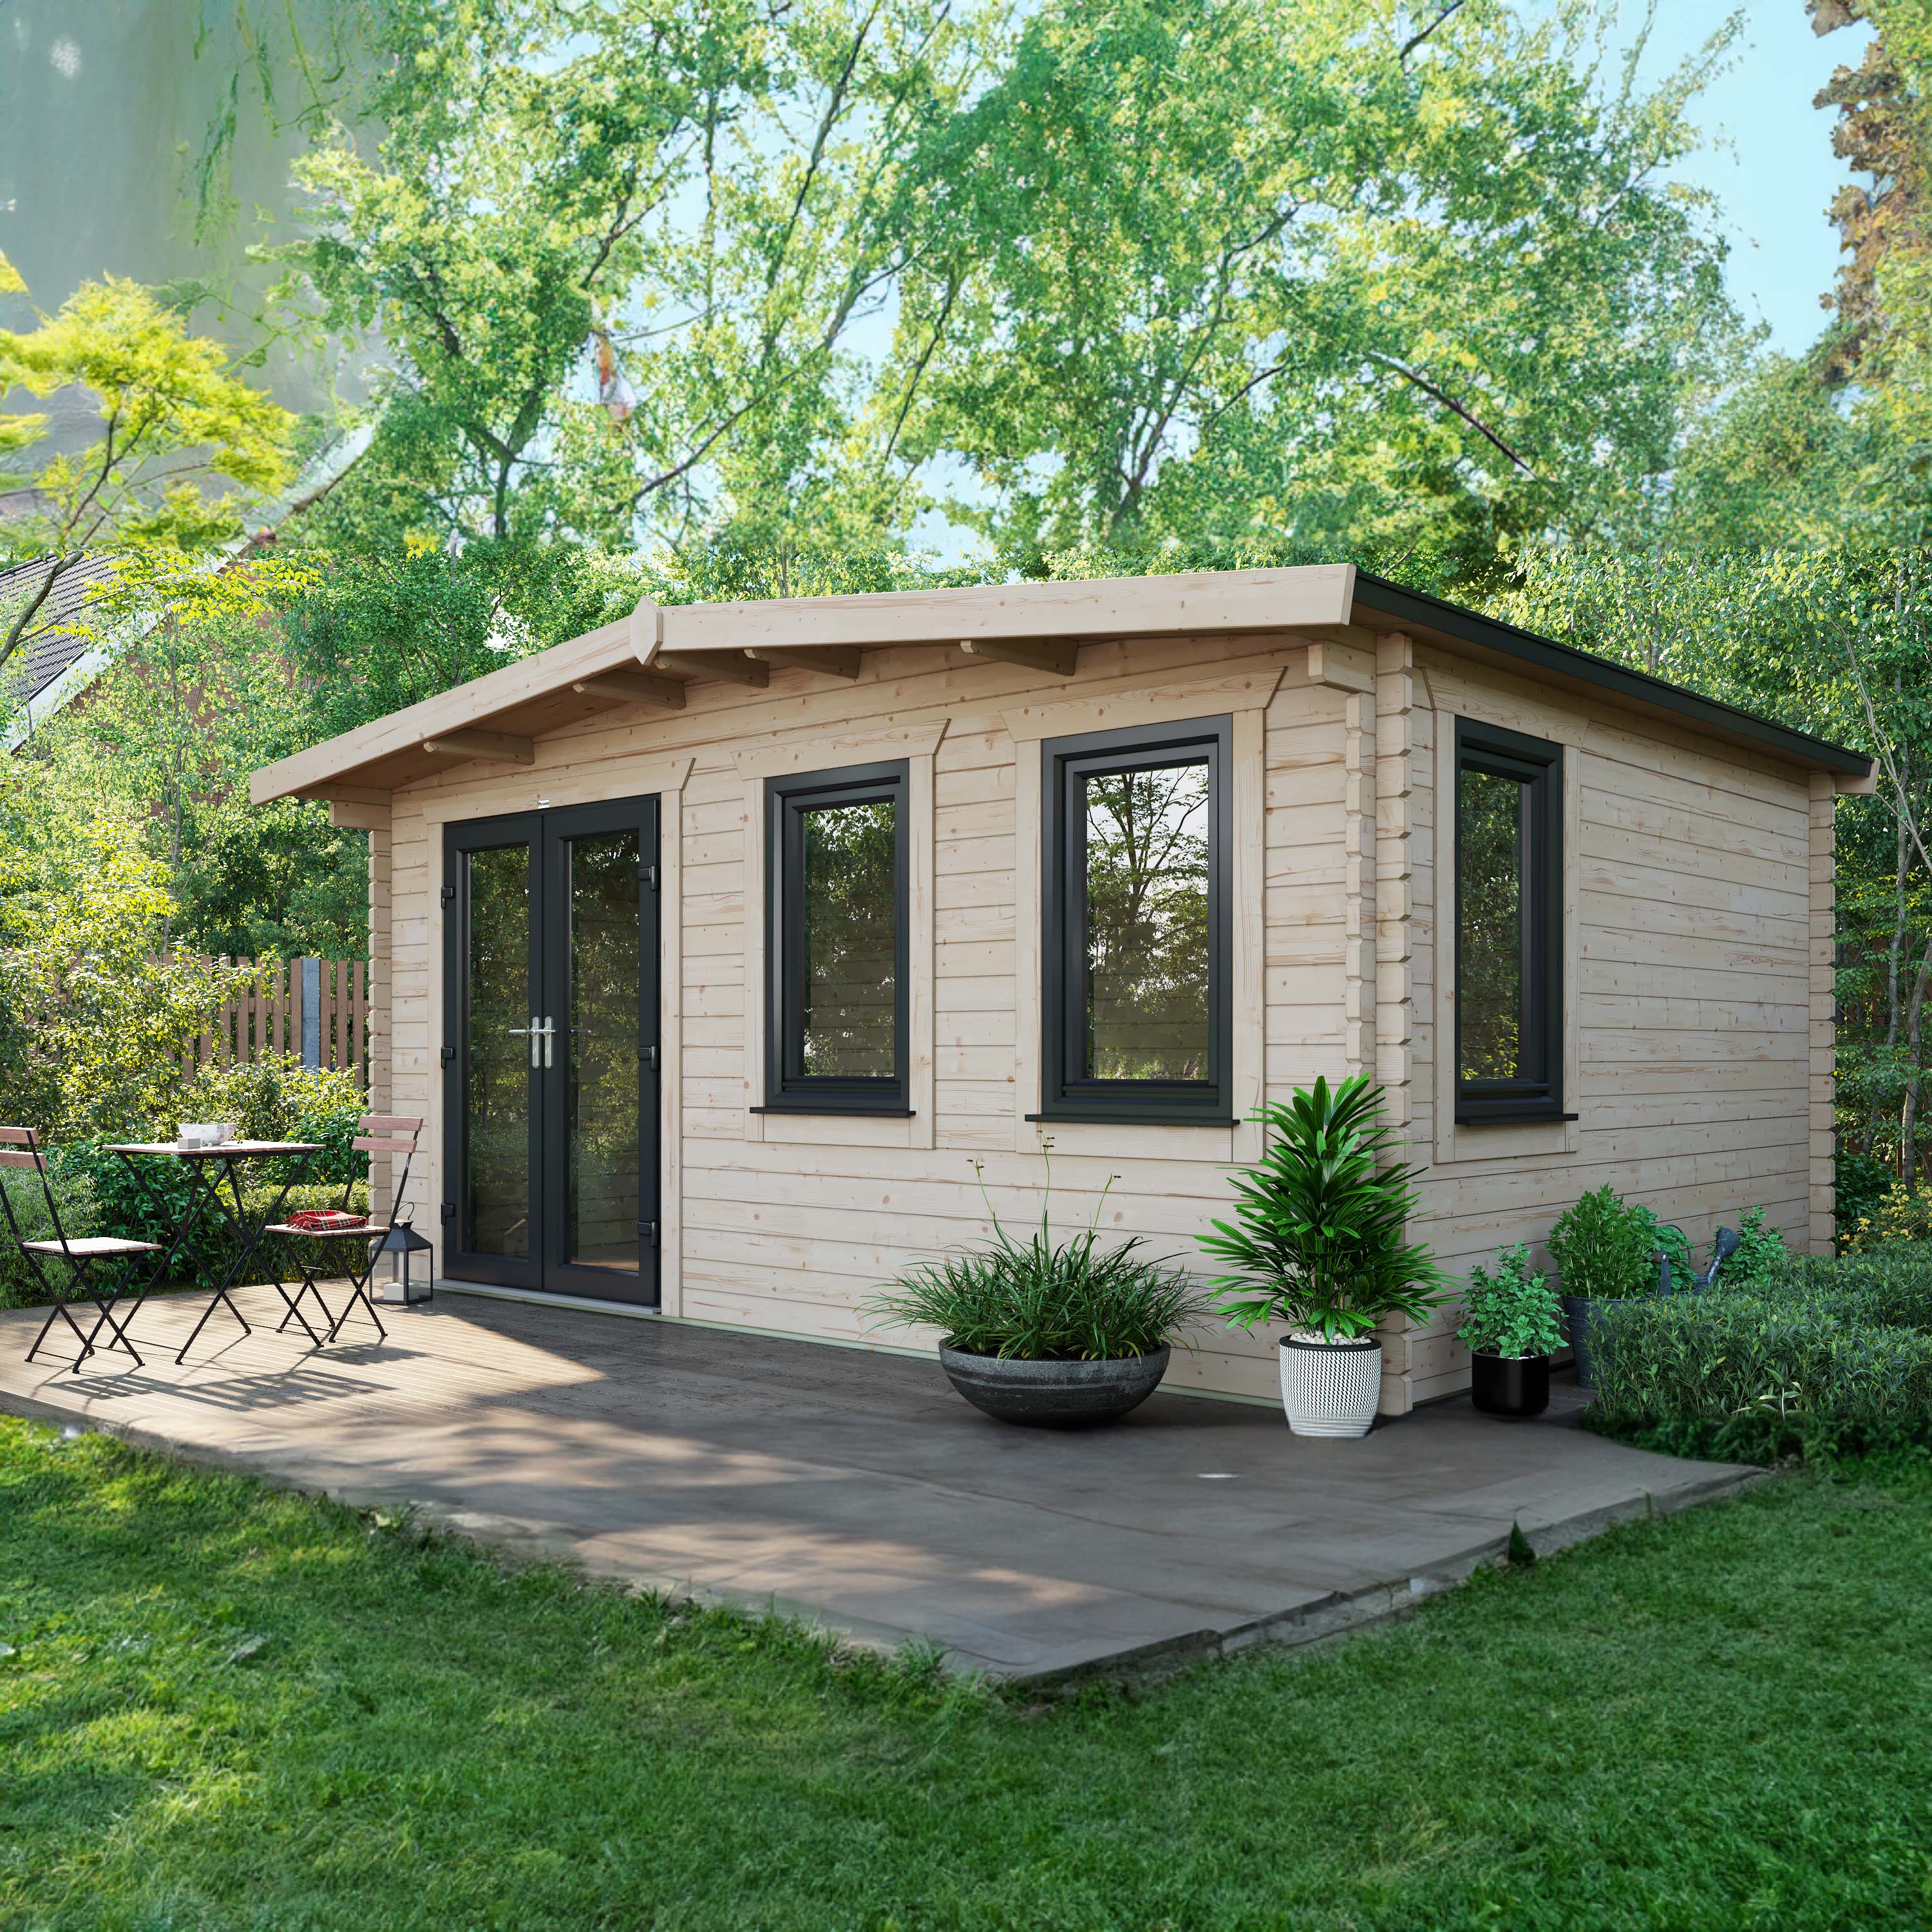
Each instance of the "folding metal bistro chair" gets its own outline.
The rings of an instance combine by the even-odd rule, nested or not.
[[[387,1334],[367,1289],[384,1242],[392,1231],[392,1223],[352,1220],[349,1207],[354,1184],[352,1178],[344,1184],[340,1203],[334,1210],[320,1211],[341,1217],[334,1225],[304,1226],[295,1219],[266,1228],[264,1233],[298,1240],[344,1244],[352,1255],[356,1242],[364,1244],[367,1252],[359,1272],[352,1267],[346,1271],[351,1292],[339,1315],[332,1312],[316,1282],[314,1269],[298,1254],[296,1257],[302,1278],[278,1331],[296,1318],[304,1296],[313,1296],[328,1325],[321,1346],[334,1342],[359,1300],[381,1339]],[[374,1156],[400,1154],[405,1157],[393,1190],[393,1198],[399,1202],[406,1193],[410,1170],[423,1122],[420,1118],[370,1115],[361,1118],[352,1149]],[[393,1224],[407,1228],[409,1222]]]
[[[96,1283],[92,1270],[98,1265],[160,1252],[156,1244],[111,1236],[70,1237],[62,1226],[49,1178],[38,1131],[32,1127],[0,1126],[0,1167],[31,1168],[38,1177],[56,1238],[28,1240],[22,1234],[10,1190],[0,1186],[0,1202],[14,1241],[46,1293],[52,1308],[26,1358],[32,1362],[56,1320],[64,1320],[80,1344],[80,1353],[70,1366],[76,1372],[93,1352],[104,1326],[111,1338],[100,1347],[124,1348],[138,1368],[145,1365],[127,1334],[128,1318],[116,1319],[114,1306],[123,1298],[121,1284],[104,1289]],[[65,1262],[71,1273],[64,1288],[52,1280],[44,1264],[48,1257]],[[82,1301],[92,1304],[96,1318],[85,1334],[71,1311]]]

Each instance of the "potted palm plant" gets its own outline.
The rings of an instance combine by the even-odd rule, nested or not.
[[[1201,1244],[1230,1270],[1214,1281],[1230,1324],[1251,1329],[1264,1321],[1288,1324],[1279,1348],[1282,1402],[1290,1427],[1298,1436],[1360,1436],[1377,1414],[1382,1360],[1377,1325],[1394,1314],[1420,1319],[1443,1300],[1446,1280],[1428,1249],[1404,1238],[1414,1200],[1410,1168],[1389,1161],[1396,1136],[1383,1121],[1384,1094],[1364,1076],[1330,1087],[1325,1079],[1256,1115],[1268,1131],[1261,1164],[1236,1174],[1234,1221],[1216,1221]]]
[[[1527,1244],[1516,1244],[1502,1250],[1493,1275],[1478,1264],[1469,1270],[1457,1339],[1472,1351],[1472,1392],[1473,1404],[1479,1411],[1504,1418],[1526,1418],[1540,1414],[1549,1406],[1550,1357],[1563,1342],[1557,1299],[1542,1273],[1531,1273]]]
[[[1115,1420],[1138,1406],[1156,1388],[1185,1328],[1211,1312],[1211,1297],[1172,1259],[1147,1256],[1140,1236],[1102,1246],[1096,1230],[1113,1180],[1102,1189],[1088,1227],[1066,1238],[1055,1237],[1050,1221],[1051,1166],[1039,1224],[1022,1240],[1009,1232],[986,1195],[982,1162],[974,1162],[994,1232],[992,1244],[920,1264],[868,1299],[866,1307],[886,1321],[938,1329],[940,1362],[956,1389],[971,1405],[1001,1421],[1069,1429]]]

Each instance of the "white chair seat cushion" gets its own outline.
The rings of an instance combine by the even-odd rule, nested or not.
[[[56,1240],[27,1241],[20,1244],[27,1251],[55,1255],[69,1255],[88,1258],[104,1258],[159,1252],[158,1244],[113,1237],[98,1236],[75,1238],[64,1244]]]

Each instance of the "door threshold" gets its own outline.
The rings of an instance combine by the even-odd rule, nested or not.
[[[620,1316],[633,1318],[665,1319],[660,1308],[617,1300],[437,1278],[431,1282],[434,1293],[446,1292]]]

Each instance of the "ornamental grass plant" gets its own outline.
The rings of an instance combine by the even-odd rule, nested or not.
[[[868,1298],[864,1306],[884,1322],[934,1328],[953,1349],[999,1358],[1051,1360],[1115,1360],[1146,1355],[1184,1338],[1184,1330],[1211,1312],[1209,1294],[1172,1258],[1148,1255],[1141,1236],[1102,1246],[1096,1231],[1114,1178],[1102,1189],[1088,1227],[1065,1238],[1055,1236],[1051,1222],[1051,1168],[1038,1224],[1022,1240],[1006,1228],[986,1194],[982,1162],[973,1162],[994,1232],[992,1244],[920,1264]]]

